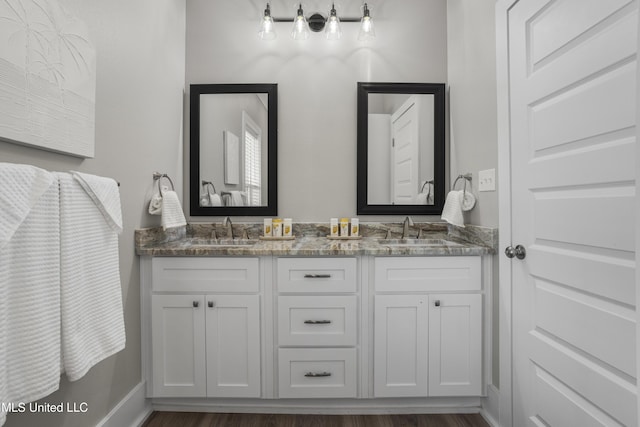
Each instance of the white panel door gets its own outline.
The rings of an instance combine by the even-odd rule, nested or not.
[[[203,295],[152,295],[152,353],[153,375],[153,397],[204,397],[206,393],[205,342],[205,322],[204,299]]]
[[[374,397],[394,397],[427,396],[428,388],[427,380],[428,352],[428,295],[376,295],[374,313]]]
[[[207,396],[212,397],[260,397],[260,332],[259,295],[207,295],[206,304]]]
[[[482,294],[439,294],[441,295],[429,295],[429,396],[477,396],[482,394]]]
[[[509,11],[509,66],[512,208],[512,243],[526,249],[526,258],[511,260],[513,303],[513,426],[638,426],[636,407],[635,294],[635,162],[636,66],[638,6],[634,0],[519,0]]]
[[[392,184],[392,200],[394,204],[404,205],[415,203],[419,188],[419,105],[416,97],[411,97],[392,115],[391,122],[393,143],[391,173],[393,179]]]

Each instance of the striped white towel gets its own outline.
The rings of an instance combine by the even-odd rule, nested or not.
[[[175,191],[163,191],[162,202],[162,211],[161,222],[163,229],[185,226],[186,222],[180,201]]]
[[[442,212],[441,219],[451,224],[461,227],[465,227],[464,222],[462,205],[464,196],[464,191],[453,190],[448,193],[445,202]]]
[[[34,402],[59,388],[60,371],[60,280],[59,199],[58,184],[53,175],[46,171],[27,165],[0,163],[0,235],[2,239],[0,246],[0,403]],[[0,425],[4,424],[6,407],[0,407]]]
[[[119,192],[117,182],[113,179],[89,174],[72,171],[73,177],[82,187],[98,208],[104,217],[105,220],[119,235],[123,229],[122,213]]]
[[[112,210],[120,203],[116,181],[93,176],[86,181],[106,180],[98,187],[105,187],[101,198],[97,196],[98,192],[92,184],[89,194],[71,174],[57,173],[60,184],[61,254],[61,313],[63,366],[70,381],[79,380],[95,364],[123,349],[125,345],[125,336],[119,267],[118,237],[113,224],[104,215],[105,210],[118,217]]]

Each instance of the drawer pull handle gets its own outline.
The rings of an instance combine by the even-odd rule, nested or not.
[[[193,306],[194,308],[198,308],[199,306],[199,301],[193,301]]]
[[[313,378],[326,377],[330,377],[332,374],[329,372],[321,372],[317,373],[311,372],[309,372],[304,375],[306,377]]]
[[[333,322],[330,320],[305,320],[304,323],[307,324],[315,325],[324,324],[330,324]]]
[[[305,273],[304,278],[310,278],[314,279],[319,278],[331,278],[331,274],[306,274]]]

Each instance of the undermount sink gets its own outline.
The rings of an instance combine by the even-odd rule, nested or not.
[[[198,238],[192,238],[188,240],[191,246],[200,247],[225,248],[231,248],[250,247],[256,244],[258,240],[242,239],[220,239]]]
[[[407,239],[379,239],[379,244],[386,246],[459,246],[459,244],[448,240],[440,239],[415,239],[409,238]]]

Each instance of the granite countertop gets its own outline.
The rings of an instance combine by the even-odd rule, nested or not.
[[[358,240],[332,240],[327,238],[328,224],[304,224],[294,225],[295,240],[268,240],[250,239],[250,243],[241,239],[231,240],[217,230],[213,239],[211,231],[216,230],[216,224],[195,224],[179,229],[166,232],[159,228],[136,230],[136,254],[143,256],[328,256],[381,255],[447,256],[484,255],[495,253],[497,238],[497,230],[489,228],[468,226],[457,230],[440,223],[434,224],[415,224],[408,236],[416,237],[418,228],[423,230],[421,238],[436,241],[429,245],[401,246],[381,244],[381,239],[385,239],[387,230],[392,230],[391,238],[399,239],[402,229],[402,224],[361,224],[361,229],[364,236]],[[234,224],[234,234],[239,235],[245,230],[250,230],[249,237],[258,236],[261,232],[261,224]]]

